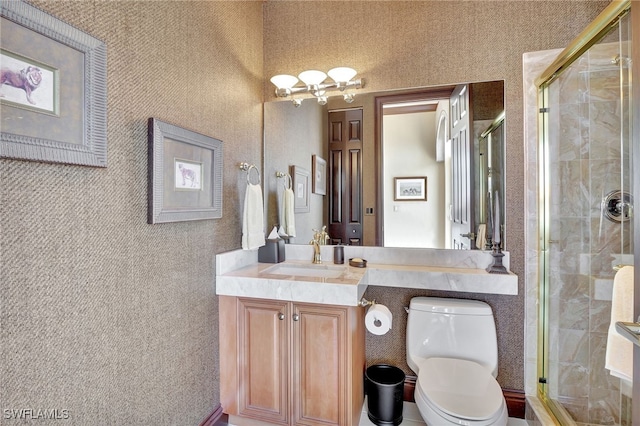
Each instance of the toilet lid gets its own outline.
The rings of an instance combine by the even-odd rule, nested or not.
[[[430,401],[432,406],[451,416],[472,420],[487,420],[498,414],[504,402],[504,397],[500,386],[488,369],[475,362],[466,360],[445,358],[430,358],[423,361],[420,365],[418,381],[417,385],[421,394]]]

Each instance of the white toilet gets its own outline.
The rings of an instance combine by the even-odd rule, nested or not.
[[[481,426],[495,425],[502,426],[507,425],[508,417],[506,403],[500,386],[495,379],[498,371],[497,340],[494,318],[491,307],[482,301],[427,297],[415,297],[410,302],[406,336],[408,365],[418,376],[414,397],[419,411],[427,426],[458,425]]]

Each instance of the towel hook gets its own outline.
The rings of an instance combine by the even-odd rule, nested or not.
[[[257,185],[261,183],[260,173],[258,169],[254,164],[250,164],[245,162],[243,162],[239,164],[239,168],[242,170],[247,172],[247,183],[251,185],[251,170],[255,170],[257,175],[257,182],[254,184]]]
[[[285,178],[285,183],[284,184],[286,189],[292,189],[292,179],[289,173],[282,172],[278,171],[276,171],[276,176],[279,178]],[[287,180],[286,178],[288,178],[288,187],[287,184]]]

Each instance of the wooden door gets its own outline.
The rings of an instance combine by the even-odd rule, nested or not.
[[[474,206],[472,193],[474,188],[472,180],[473,174],[473,143],[471,129],[472,119],[471,115],[469,85],[460,85],[455,88],[450,98],[451,144],[451,160],[452,186],[451,191],[452,197],[451,219],[452,249],[471,249],[475,243],[473,216]]]
[[[323,305],[296,304],[293,308],[294,313],[293,334],[293,424],[310,426],[325,425],[345,425],[350,424],[348,404],[351,398],[348,393],[350,376],[347,364],[347,320],[348,308]]]
[[[279,424],[288,424],[290,419],[289,407],[290,395],[289,378],[290,352],[289,339],[291,327],[291,304],[286,302],[256,299],[238,299],[238,415]]]
[[[330,112],[329,117],[328,141],[329,147],[329,187],[328,230],[332,244],[362,245],[362,220],[363,216],[362,199],[362,151],[363,147],[362,134],[362,109],[354,109]]]

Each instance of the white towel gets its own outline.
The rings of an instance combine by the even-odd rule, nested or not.
[[[282,222],[284,228],[284,232],[290,237],[296,237],[295,218],[294,208],[295,196],[293,190],[289,188],[285,188],[283,195]]]
[[[624,266],[615,275],[613,286],[611,314],[611,321],[608,332],[605,360],[605,368],[609,370],[611,375],[632,382],[633,354],[633,343],[621,336],[615,329],[615,324],[617,321],[628,322],[634,322],[633,315],[634,283],[634,266]]]
[[[253,250],[265,245],[264,222],[264,212],[262,192],[260,185],[255,185],[248,182],[245,197],[242,228],[242,248],[245,250]]]

